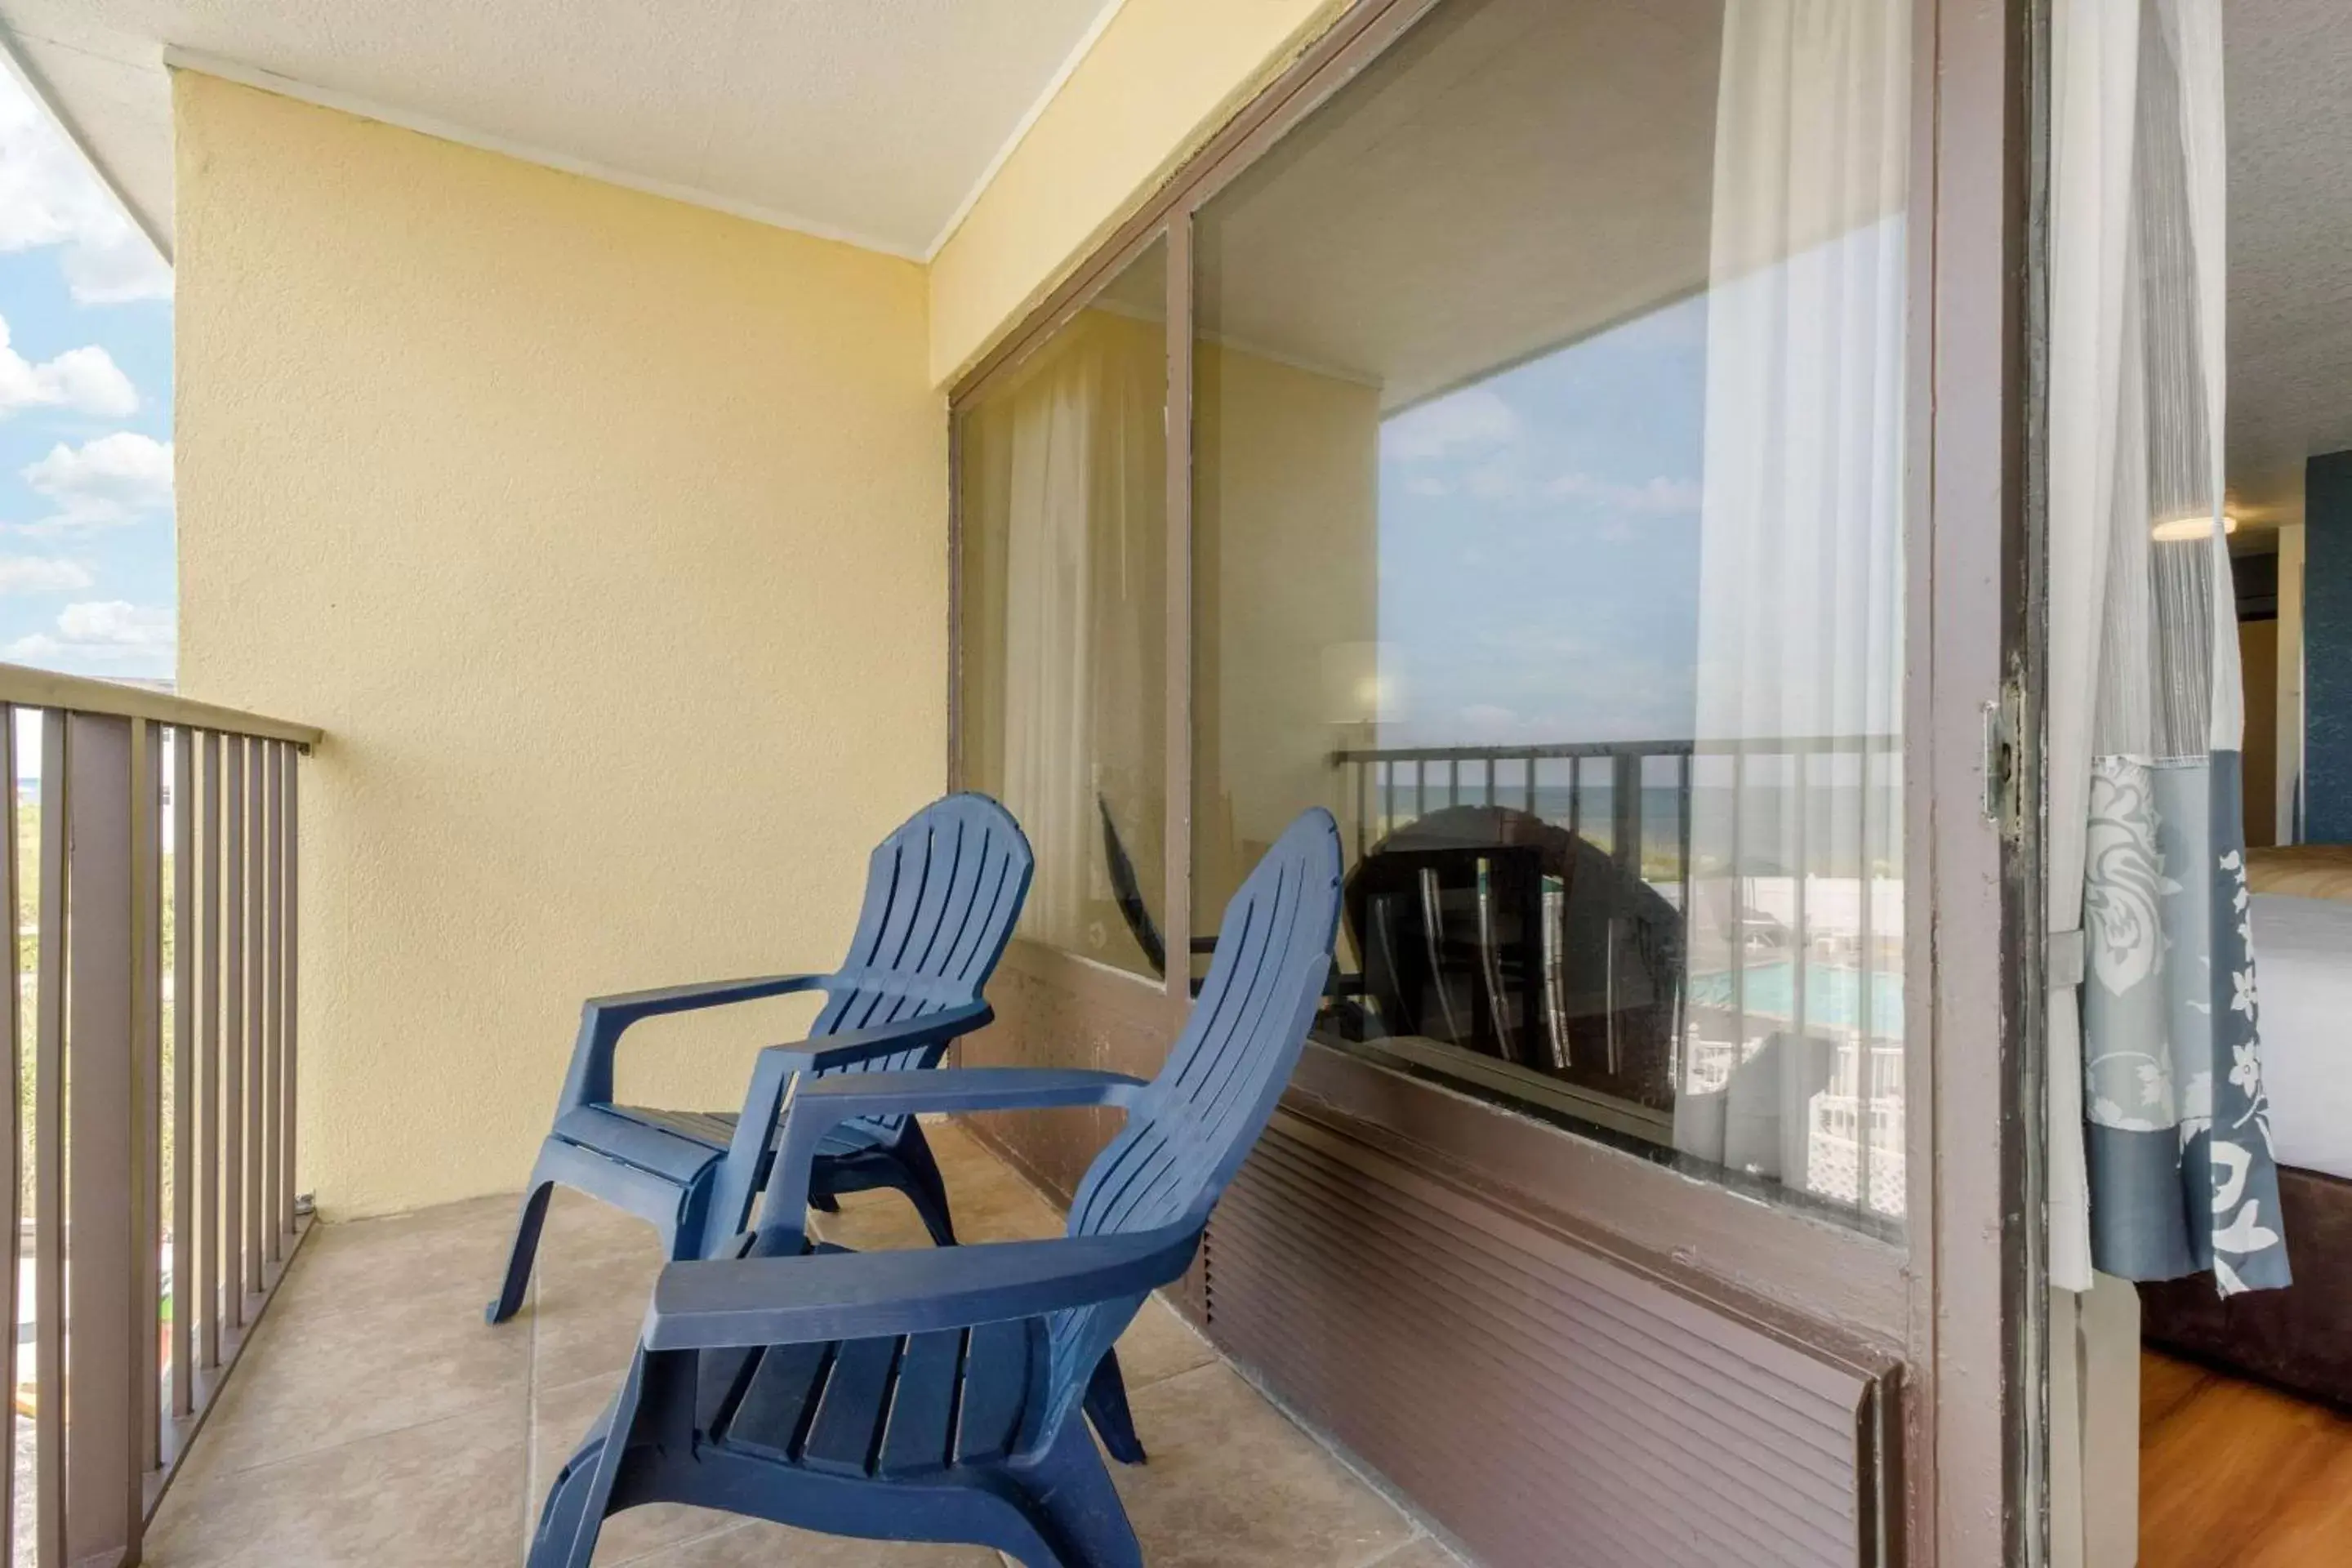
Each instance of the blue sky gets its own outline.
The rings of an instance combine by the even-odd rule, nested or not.
[[[172,500],[172,311],[170,270],[13,73],[0,72],[0,659],[100,677],[172,678],[175,663],[175,582]]]
[[[1687,739],[1694,728],[1700,492],[1705,432],[1706,300],[1699,295],[1394,416],[1382,427],[1380,465],[1380,654],[1383,746]]]

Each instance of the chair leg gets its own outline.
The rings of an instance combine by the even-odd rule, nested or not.
[[[1144,1568],[1141,1549],[1110,1476],[1081,1423],[1066,1423],[1053,1446],[1025,1478],[1030,1516],[1055,1555],[1055,1563],[1024,1564],[1024,1568]]]
[[[601,1459],[604,1437],[593,1436],[562,1469],[547,1496],[527,1560],[527,1568],[571,1568],[572,1563],[588,1562],[588,1557],[575,1555],[583,1518]],[[588,1548],[593,1554],[593,1539],[592,1535]]]
[[[1137,1434],[1115,1351],[1106,1351],[1091,1375],[1083,1400],[1084,1411],[1110,1455],[1124,1465],[1142,1465],[1148,1458]]]
[[[950,1247],[957,1244],[944,1180],[919,1121],[909,1117],[892,1157],[899,1173],[907,1179],[900,1185],[922,1220],[935,1246]]]
[[[589,1568],[629,1443],[635,1433],[638,1411],[647,1381],[646,1352],[638,1351],[622,1387],[551,1488],[525,1568]]]
[[[520,1309],[527,1289],[553,1184],[539,1178],[535,1171],[533,1183],[525,1194],[520,1206],[516,1235],[499,1293],[486,1308],[485,1320],[493,1326],[507,1321]]]

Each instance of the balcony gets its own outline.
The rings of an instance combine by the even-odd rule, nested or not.
[[[39,736],[37,785],[11,793],[0,827],[25,846],[32,962],[23,1037],[32,1047],[29,1242],[31,1352],[16,1371],[32,1414],[15,1420],[14,1536],[0,1562],[447,1568],[521,1562],[543,1491],[625,1373],[662,1255],[650,1226],[567,1193],[556,1198],[526,1311],[507,1326],[486,1327],[481,1310],[512,1235],[514,1199],[504,1194],[343,1224],[316,1223],[294,1194],[305,1146],[296,1123],[299,773],[316,731],[148,691],[0,666],[0,768],[12,763],[19,712]],[[1307,1568],[1423,1568],[1454,1561],[1433,1540],[1244,1380],[1168,1304],[1150,1301],[1119,1348],[1151,1462],[1118,1478],[1152,1563]],[[956,1565],[993,1562],[993,1552],[828,1540],[680,1506],[618,1516],[597,1561],[680,1567],[763,1562]],[[1054,1207],[966,1131],[950,1122],[933,1134],[964,1236],[981,1243],[1057,1234]],[[887,1192],[848,1196],[819,1234],[863,1251],[930,1245],[910,1205]]]
[[[2011,320],[2010,91],[2001,8],[1886,6],[1802,49],[1733,47],[1748,9],[1474,0],[933,0],[882,6],[206,5],[0,0],[0,46],[173,261],[172,468],[181,689],[288,720],[0,676],[0,704],[42,710],[35,983],[24,992],[26,1342],[10,1567],[518,1562],[540,1498],[625,1363],[656,1262],[649,1237],[593,1206],[560,1207],[530,1310],[501,1331],[479,1321],[584,995],[835,964],[874,842],[944,788],[1002,795],[1039,848],[1029,923],[994,985],[981,1062],[1156,1072],[1224,899],[1302,806],[1333,808],[1361,868],[1337,1005],[1190,1281],[1148,1312],[1126,1354],[1150,1467],[1119,1474],[1150,1563],[1423,1568],[1444,1552],[1253,1387],[1256,1378],[1484,1562],[1990,1561],[2010,1508],[2008,1346],[2014,1085],[1988,999],[2011,973],[2000,837],[1970,789],[2001,660],[2013,390],[1980,322]],[[1088,1163],[1108,1121],[1065,1112],[947,1134],[958,1218],[977,1237],[1038,1231]],[[805,1016],[647,1023],[621,1066],[641,1104],[738,1104],[750,1056]],[[608,1562],[961,1562],[654,1510],[616,1519]],[[1801,312],[1824,265],[1849,268],[1829,380],[1748,320]],[[1732,106],[1822,114],[1820,175],[1783,167]],[[833,1234],[861,1247],[919,1240],[887,1197],[849,1209]]]
[[[431,1566],[518,1563],[541,1492],[623,1374],[659,1257],[649,1227],[562,1193],[550,1220],[531,1306],[506,1327],[486,1328],[479,1311],[510,1236],[511,1203],[498,1197],[312,1230],[148,1534],[144,1561],[161,1568],[209,1564]],[[1165,1304],[1151,1302],[1119,1347],[1151,1462],[1118,1477],[1151,1564],[1235,1568],[1437,1568],[1454,1560],[1243,1381]],[[775,1563],[972,1568],[997,1562],[992,1551],[835,1541],[672,1505],[617,1515],[596,1561],[681,1568]],[[963,1227],[978,1240],[1016,1239],[1059,1230],[1054,1210],[971,1137],[948,1126],[935,1139]],[[819,1226],[829,1237],[864,1249],[929,1245],[908,1205],[890,1193],[855,1195]]]

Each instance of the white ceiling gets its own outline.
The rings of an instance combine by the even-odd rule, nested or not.
[[[1201,327],[1224,340],[1379,386],[1391,411],[1683,299],[1706,284],[1722,0],[1651,0],[1637,8],[1560,4],[1556,0],[1502,0],[1439,14],[1204,209],[1194,248],[1202,270]]]
[[[2310,456],[2352,448],[2352,28],[2347,28],[2345,0],[2230,0],[2224,8],[2230,111],[2230,482],[2241,509],[2253,521],[2294,521],[2302,515],[2304,465]]]
[[[0,0],[0,30],[35,84],[168,253],[173,173],[166,51],[176,59],[423,130],[898,254],[929,256],[1121,0]],[[2242,510],[2257,522],[2301,516],[2303,462],[2313,454],[2352,448],[2352,30],[2343,26],[2344,0],[2231,0],[2226,8],[2231,133],[2231,481]],[[1316,342],[1328,363],[1362,364],[1397,383],[1445,380],[1442,344]],[[1326,160],[1358,196],[1378,186],[1376,156],[1349,179],[1345,157]],[[1537,202],[1527,215],[1597,210],[1591,203]],[[1300,298],[1290,331],[1320,319],[1311,298]],[[1445,234],[1437,222],[1392,225],[1391,233]],[[1601,71],[1590,77],[1596,99],[1618,100]],[[1367,264],[1388,249],[1369,234],[1360,253]]]
[[[24,70],[168,254],[173,159],[167,51],[173,60],[437,134],[902,255],[928,256],[1121,2],[1117,0],[0,0],[0,26]]]

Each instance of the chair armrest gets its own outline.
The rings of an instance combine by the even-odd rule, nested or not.
[[[762,1231],[803,1233],[814,1158],[824,1136],[842,1122],[863,1117],[913,1114],[929,1110],[999,1110],[1129,1104],[1147,1085],[1124,1075],[1071,1069],[980,1068],[895,1073],[861,1073],[797,1079],[784,1110],[761,1215]],[[728,1205],[714,1201],[707,1238],[713,1239],[744,1225],[751,1194],[748,1183],[753,1152],[744,1140],[752,1108],[748,1105],[719,1188]],[[730,1181],[745,1181],[739,1200]]]
[[[626,1013],[633,1018],[731,1004],[809,989],[833,977],[828,973],[795,973],[696,983],[593,997],[584,1004],[585,1008],[610,1013]]]
[[[850,1031],[774,1048],[806,1058],[809,1071],[826,1071],[928,1045],[942,1044],[986,1026],[993,1019],[992,1007],[982,999],[913,1018]]]
[[[717,1173],[706,1211],[702,1244],[695,1250],[708,1257],[710,1245],[745,1226],[787,1096],[796,1097],[819,1082],[926,1079],[935,1073],[848,1073],[836,1079],[815,1078],[820,1071],[946,1042],[988,1023],[993,1011],[985,1001],[975,1001],[916,1017],[806,1042],[766,1047],[759,1054],[730,1148]],[[809,1154],[813,1158],[816,1142],[810,1141]]]
[[[842,1121],[868,1116],[957,1110],[984,1111],[1105,1105],[1125,1107],[1148,1082],[1116,1072],[1075,1069],[1010,1068],[980,1068],[845,1075],[805,1082],[796,1090],[787,1113],[787,1138],[803,1119],[822,1123],[814,1138]]]
[[[641,1336],[647,1351],[728,1348],[892,1336],[975,1326],[1144,1294],[1181,1276],[1192,1258],[1200,1227],[1181,1224],[1142,1233],[877,1253],[833,1253],[668,1264],[658,1278]]]
[[[613,1094],[613,1058],[621,1033],[643,1018],[730,1005],[816,988],[833,977],[824,973],[789,973],[700,983],[601,996],[584,1002],[580,1029],[558,1112],[611,1100]]]

